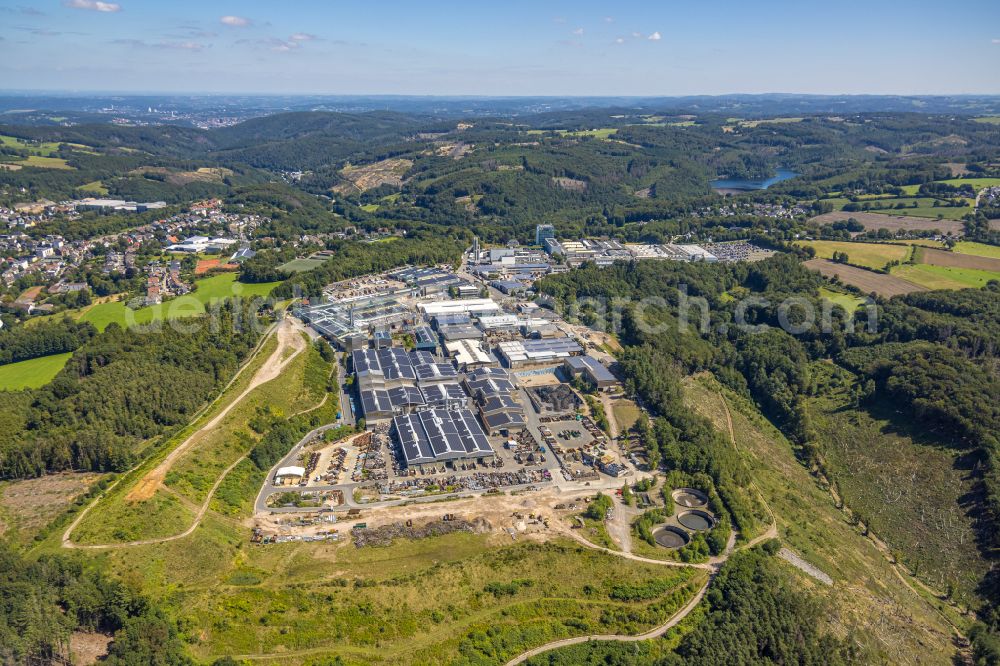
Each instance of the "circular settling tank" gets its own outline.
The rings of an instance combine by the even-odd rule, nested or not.
[[[666,526],[654,532],[653,536],[657,544],[662,547],[670,549],[676,549],[685,546],[690,540],[688,534],[679,528],[671,526]]]
[[[711,529],[714,525],[714,521],[710,514],[703,511],[695,510],[682,512],[678,516],[678,521],[682,526],[693,531],[705,531]]]
[[[675,503],[680,506],[688,508],[703,507],[707,505],[708,497],[702,492],[698,490],[690,488],[680,488],[672,491],[672,496]]]

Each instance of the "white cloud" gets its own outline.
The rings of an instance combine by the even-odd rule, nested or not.
[[[288,38],[292,41],[297,42],[313,41],[319,38],[315,35],[307,33],[294,33]]]
[[[231,15],[227,15],[220,18],[220,23],[233,27],[245,27],[250,25],[251,23],[250,19],[243,17]]]
[[[658,41],[662,39],[660,32],[656,31],[649,35],[648,39],[654,41]]]
[[[63,3],[66,7],[85,10],[94,11],[105,13],[113,13],[121,11],[121,6],[116,3],[105,2],[97,0],[67,0]]]
[[[991,40],[992,45],[993,44],[1000,44],[1000,39],[995,39]]]
[[[618,44],[623,44],[625,41],[625,39],[621,37],[619,37],[615,39],[615,43]]]
[[[607,16],[603,19],[605,23],[612,23],[615,21],[614,17],[608,16]]]
[[[572,31],[572,34],[578,36],[582,36],[585,32],[583,27],[579,27]]]
[[[632,33],[632,37],[637,39],[641,39],[643,36],[643,34],[637,31]]]

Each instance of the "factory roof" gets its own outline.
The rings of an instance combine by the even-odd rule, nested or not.
[[[393,427],[407,464],[419,464],[470,457],[483,457],[493,455],[493,450],[485,434],[473,415],[469,410],[430,409],[408,415],[398,416],[393,419]]]
[[[610,382],[617,382],[616,378],[602,363],[592,356],[587,355],[571,357],[564,360],[575,372],[588,372],[595,381],[599,383]]]
[[[449,402],[462,401],[466,399],[467,395],[460,385],[454,382],[442,382],[442,383],[426,385],[420,387],[425,403],[432,406],[436,406],[445,404]]]

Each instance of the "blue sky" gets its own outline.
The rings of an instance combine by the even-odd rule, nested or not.
[[[223,2],[208,0],[0,0],[0,89],[163,92],[490,95],[668,95],[779,92],[814,93],[1000,93],[1000,0],[971,0],[951,5],[940,2],[881,0],[831,2],[720,0],[711,3],[620,0],[616,2],[523,0],[496,2],[413,0],[298,0]]]

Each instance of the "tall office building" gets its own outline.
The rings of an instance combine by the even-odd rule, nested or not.
[[[555,238],[555,230],[553,225],[547,224],[538,224],[536,228],[535,245],[541,246],[545,244],[545,239],[551,238]]]

